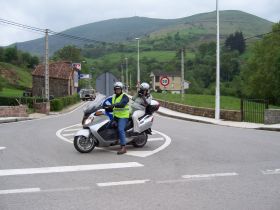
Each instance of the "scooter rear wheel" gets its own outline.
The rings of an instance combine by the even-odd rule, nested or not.
[[[74,139],[74,145],[75,149],[81,153],[88,153],[92,151],[95,147],[95,143],[93,138],[89,137],[87,138],[84,136],[76,136]]]
[[[135,137],[133,141],[132,140],[132,145],[135,147],[139,148],[144,147],[147,142],[148,136],[147,134],[143,132],[143,134],[142,132],[139,136]]]

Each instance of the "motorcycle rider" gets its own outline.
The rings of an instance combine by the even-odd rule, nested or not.
[[[146,111],[146,107],[151,103],[152,97],[149,92],[149,88],[150,88],[149,84],[145,82],[143,82],[142,84],[141,82],[140,88],[138,92],[135,96],[132,97],[133,102],[131,106],[133,115],[132,116],[133,123],[134,127],[134,132],[139,133],[140,133],[139,129],[140,121],[139,123],[139,118],[145,115]]]
[[[114,90],[115,94],[112,97],[112,103],[109,107],[113,109],[113,113],[114,121],[116,121],[118,125],[118,130],[121,148],[117,153],[118,155],[123,154],[127,152],[126,147],[126,141],[125,128],[128,121],[129,115],[129,104],[128,106],[129,99],[127,95],[122,92],[124,87],[124,85],[120,82],[116,82],[114,85]]]

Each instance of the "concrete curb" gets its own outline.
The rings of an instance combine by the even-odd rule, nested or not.
[[[17,122],[21,121],[32,120],[36,118],[25,117],[23,118],[12,118],[4,119],[0,119],[0,124],[3,123]]]

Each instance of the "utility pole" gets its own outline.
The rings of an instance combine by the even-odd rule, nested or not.
[[[125,59],[126,63],[126,90],[128,93],[128,85],[129,87],[128,82],[128,59],[127,56]]]
[[[219,31],[219,7],[218,0],[216,0],[216,9],[217,27],[217,38],[216,55],[216,89],[215,106],[215,119],[218,120],[220,119],[220,48]]]
[[[181,49],[181,99],[185,98],[184,97],[184,81],[185,83],[184,76],[184,49]]]
[[[46,29],[45,32],[45,97],[48,102],[49,100],[49,70],[48,55],[48,29]]]
[[[121,82],[124,83],[123,69],[123,63],[121,63]]]
[[[140,85],[140,63],[139,59],[140,61],[139,48],[139,44],[140,38],[135,38],[137,41],[138,56],[136,57],[138,58],[137,61],[137,91],[139,91]]]

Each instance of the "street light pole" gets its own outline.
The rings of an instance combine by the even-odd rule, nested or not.
[[[126,64],[126,91],[128,91],[128,58],[125,58]]]
[[[139,46],[140,38],[135,38],[137,41],[138,54],[137,67],[137,91],[139,91],[140,83],[140,66],[139,59],[140,61],[139,50]]]
[[[216,8],[217,26],[217,38],[216,55],[216,89],[215,106],[215,119],[218,120],[220,119],[220,48],[219,31],[219,7],[218,0],[216,0]]]

